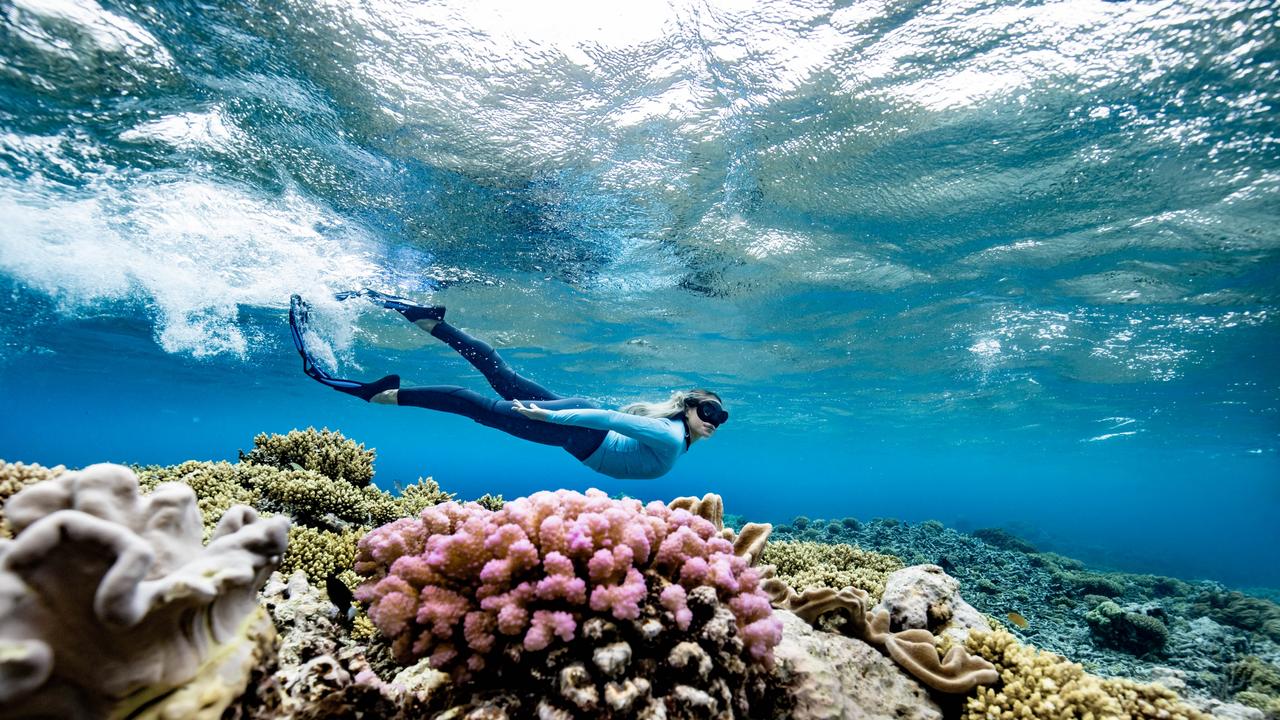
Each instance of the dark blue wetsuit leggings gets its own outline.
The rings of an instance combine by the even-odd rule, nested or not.
[[[479,423],[532,442],[562,447],[579,460],[585,460],[598,448],[608,431],[564,425],[529,419],[514,410],[513,400],[537,402],[539,407],[547,410],[596,408],[596,404],[584,398],[564,398],[519,375],[487,344],[465,333],[444,321],[440,321],[430,333],[444,341],[481,372],[502,400],[495,400],[458,386],[434,386],[402,388],[398,391],[398,404],[463,415]]]

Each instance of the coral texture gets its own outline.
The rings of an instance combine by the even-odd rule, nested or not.
[[[957,694],[966,693],[977,685],[995,682],[997,677],[994,667],[983,659],[972,656],[962,647],[953,645],[944,657],[939,657],[935,637],[928,629],[914,628],[891,632],[889,611],[881,606],[870,611],[869,596],[862,589],[847,587],[838,591],[830,588],[810,588],[799,594],[789,587],[784,587],[785,592],[774,598],[775,606],[789,610],[816,627],[829,628],[883,648],[892,659],[920,681],[941,692]],[[921,574],[908,567],[902,577],[918,579]]]
[[[1095,640],[1102,645],[1126,651],[1139,656],[1162,651],[1168,640],[1168,630],[1160,618],[1164,613],[1157,608],[1147,612],[1124,609],[1113,601],[1108,600],[1100,603],[1085,616]]]
[[[814,542],[769,542],[761,557],[761,562],[775,567],[778,578],[799,591],[809,588],[822,587],[833,588],[856,587],[866,591],[874,600],[883,596],[885,583],[888,575],[904,566],[897,557],[865,551],[847,544],[830,544]]]
[[[640,618],[642,604],[653,590],[675,623],[685,624],[689,592],[709,586],[734,617],[735,629],[751,659],[768,663],[781,631],[755,573],[709,520],[655,502],[645,506],[633,499],[613,500],[594,489],[586,494],[565,491],[542,492],[510,502],[496,513],[474,504],[447,503],[424,510],[417,519],[402,519],[377,529],[361,540],[355,569],[371,579],[357,590],[357,598],[369,604],[369,617],[390,640],[402,663],[429,656],[434,667],[451,671],[460,678],[485,667],[511,648],[535,652],[562,645],[578,637],[584,622],[592,617],[623,621]],[[668,583],[681,589],[664,592]]]
[[[452,705],[440,718],[597,718],[620,719],[791,717],[789,697],[777,683],[778,676],[763,663],[747,662],[733,611],[720,602],[715,588],[704,585],[690,590],[684,598],[689,615],[677,622],[661,600],[659,592],[649,592],[640,603],[638,616],[629,620],[597,615],[586,620],[573,640],[559,643],[543,652],[518,651],[514,660],[507,654],[498,662],[509,663],[503,671],[486,670],[486,682],[454,686]]]
[[[787,687],[789,698],[787,720],[808,720],[852,718],[895,718],[901,720],[941,720],[942,712],[921,685],[904,674],[895,662],[860,640],[813,629],[802,619],[787,611],[777,611],[784,624],[783,640],[775,649],[777,674],[781,683]]]
[[[984,683],[966,703],[964,720],[986,720],[990,718],[1082,718],[1148,720],[1209,720],[1209,716],[1183,703],[1175,693],[1160,685],[1143,685],[1127,679],[1100,678],[1086,673],[1080,665],[1020,643],[1007,631],[982,632],[976,630],[970,634],[966,644],[970,651],[994,663],[1000,674],[1000,683]]]
[[[244,463],[271,466],[282,470],[295,469],[310,470],[327,477],[361,487],[371,484],[374,473],[373,465],[376,454],[374,450],[366,450],[364,446],[346,438],[339,432],[326,429],[318,431],[310,427],[304,431],[293,430],[284,435],[262,433],[254,438],[254,448],[247,453],[240,452],[240,461]]]
[[[61,464],[53,468],[46,468],[38,464],[10,463],[0,460],[0,538],[11,538],[13,534],[3,510],[3,506],[8,499],[23,489],[38,482],[57,476],[67,470]]]
[[[908,629],[924,629],[936,635],[943,634],[949,636],[953,642],[963,644],[969,629],[991,630],[990,626],[982,615],[965,601],[959,594],[959,582],[948,575],[938,565],[917,565],[892,572],[887,578],[885,591],[878,607],[888,614],[893,631]]]
[[[392,720],[433,717],[430,695],[446,681],[448,676],[419,669],[407,670],[388,682],[379,678],[368,655],[368,647],[355,641],[343,628],[337,609],[330,603],[323,590],[309,585],[304,574],[296,573],[287,580],[279,573],[272,576],[260,597],[280,633],[280,648],[273,662],[262,668],[255,686],[224,716],[230,720],[331,720],[358,717]]]
[[[275,635],[270,622],[257,606],[256,593],[279,562],[287,539],[288,521],[283,518],[260,519],[250,507],[234,507],[221,519],[208,546],[202,545],[202,523],[191,488],[169,483],[142,497],[136,476],[126,467],[95,464],[79,472],[68,472],[25,489],[10,499],[5,507],[17,537],[0,541],[0,717],[103,717],[110,714],[173,718],[215,718],[242,691],[252,669]]]
[[[194,489],[204,521],[204,539],[209,541],[219,518],[234,504],[249,505],[265,515],[280,514],[291,517],[295,525],[283,563],[286,570],[302,569],[313,582],[322,584],[330,572],[351,568],[354,558],[354,542],[371,528],[400,518],[414,516],[423,509],[452,498],[432,478],[420,479],[394,495],[371,485],[358,486],[342,478],[354,468],[364,468],[364,458],[372,462],[372,453],[337,433],[309,431],[280,436],[257,436],[255,451],[242,455],[247,461],[239,463],[189,461],[175,466],[141,468],[138,473],[143,490],[150,490],[165,482],[179,482]],[[311,467],[340,474],[335,478],[287,459],[309,454]]]

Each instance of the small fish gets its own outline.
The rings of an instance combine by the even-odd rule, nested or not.
[[[352,603],[354,596],[350,588],[333,573],[326,578],[326,591],[331,602],[338,608],[340,618],[350,616],[352,608]]]
[[[1009,612],[1007,615],[1008,620],[1020,629],[1025,629],[1029,627],[1029,623],[1026,618],[1019,613],[1015,612]]]
[[[305,469],[299,464],[295,462],[288,463],[293,471],[304,471]]]

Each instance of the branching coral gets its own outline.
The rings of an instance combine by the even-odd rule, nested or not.
[[[903,567],[903,563],[894,556],[865,551],[847,544],[827,544],[812,542],[770,542],[765,548],[760,562],[773,565],[779,578],[800,591],[815,587],[839,588],[854,587],[864,590],[877,601],[883,593],[885,581],[889,574]]]
[[[299,570],[320,585],[332,574],[339,573],[352,567],[354,562],[357,544],[362,534],[359,530],[333,531],[300,526],[292,526],[289,533],[289,548],[280,567],[282,573],[290,575]]]
[[[759,576],[707,520],[655,502],[643,507],[637,500],[613,500],[599,492],[542,492],[506,504],[497,513],[473,504],[446,503],[423,511],[418,519],[403,519],[377,529],[361,540],[355,569],[372,578],[356,592],[402,662],[429,656],[433,666],[464,676],[484,668],[512,646],[535,652],[568,642],[578,635],[581,623],[593,616],[620,621],[637,619],[647,595],[669,580],[660,600],[677,626],[688,626],[687,593],[706,585],[731,612],[750,658],[767,662],[781,629],[759,587]]]
[[[258,435],[255,450],[242,455],[243,463],[189,461],[172,467],[150,467],[138,469],[143,489],[152,489],[165,482],[180,482],[194,489],[205,521],[204,538],[208,542],[219,518],[234,504],[250,505],[262,513],[287,515],[295,521],[294,538],[283,564],[289,570],[302,569],[312,582],[322,584],[330,572],[350,567],[355,553],[353,536],[363,535],[371,527],[418,514],[421,510],[452,498],[431,478],[422,479],[393,495],[372,485],[359,486],[344,478],[363,479],[366,470],[371,474],[373,453],[336,432],[308,430],[281,436]]]
[[[358,487],[370,485],[374,474],[373,465],[376,454],[374,450],[366,450],[363,445],[344,437],[341,432],[308,428],[304,431],[293,430],[284,435],[259,433],[254,439],[254,448],[248,453],[240,452],[240,462],[274,467],[284,470],[297,469],[310,470],[335,480],[341,480]]]
[[[51,468],[46,468],[38,464],[10,463],[0,460],[0,538],[12,537],[12,532],[5,515],[3,507],[6,501],[21,490],[34,484],[62,474],[66,469],[61,465]]]
[[[162,718],[215,718],[242,691],[250,672],[274,636],[270,621],[257,606],[256,593],[278,562],[286,542],[288,522],[282,518],[260,520],[250,507],[235,506],[221,519],[208,546],[202,545],[202,524],[192,489],[180,484],[162,484],[148,496],[140,496],[137,478],[127,467],[96,465],[36,484],[11,498],[6,508],[17,535],[15,540],[0,540],[0,717],[95,717],[135,715]]]
[[[990,632],[973,631],[965,642],[969,650],[994,664],[1000,675],[1000,683],[985,684],[966,702],[964,720],[989,720],[993,718],[1030,718],[1049,720],[1092,717],[1101,720],[1210,720],[1209,716],[1182,703],[1176,694],[1160,685],[1142,685],[1126,679],[1099,678],[1084,672],[1082,667],[1063,658],[1022,644],[1004,629]]]

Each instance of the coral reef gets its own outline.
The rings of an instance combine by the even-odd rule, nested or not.
[[[398,520],[362,538],[355,570],[372,578],[357,595],[370,605],[370,616],[387,636],[395,639],[397,654],[404,660],[432,655],[434,667],[476,671],[498,654],[499,640],[520,635],[525,650],[542,650],[552,643],[552,636],[572,640],[585,613],[594,612],[620,620],[635,619],[647,591],[656,587],[678,623],[684,625],[686,592],[702,585],[712,586],[732,610],[751,656],[766,661],[780,631],[758,586],[758,576],[706,520],[655,502],[643,507],[635,500],[613,501],[597,490],[584,494],[561,491],[539,493],[508,503],[497,513],[473,504],[446,503],[423,511],[419,518]]]
[[[289,548],[284,557],[279,571],[288,575],[301,571],[307,577],[321,583],[329,576],[353,568],[357,544],[363,533],[359,530],[337,531],[325,530],[295,525],[289,529]]]
[[[959,582],[945,573],[940,566],[933,565],[919,565],[895,571],[887,577],[884,594],[876,609],[887,613],[892,631],[916,629],[926,630],[935,635],[946,635],[954,643],[964,644],[970,629],[991,630],[990,626],[980,613],[965,601],[959,594]]]
[[[230,720],[337,720],[341,718],[363,717],[393,720],[433,717],[431,694],[445,682],[448,676],[414,667],[385,682],[378,675],[370,656],[371,647],[354,640],[341,624],[338,612],[321,589],[309,585],[304,574],[295,574],[286,581],[280,572],[272,576],[260,596],[280,635],[279,651],[272,662],[261,668],[253,688],[224,716]]]
[[[1029,542],[1001,528],[981,528],[969,534],[997,548],[1004,550],[1011,550],[1026,553],[1037,553],[1036,548]]]
[[[740,555],[712,523],[683,509],[608,498],[603,492],[540,492],[508,503],[495,513],[476,504],[445,503],[378,529],[361,539],[356,569],[371,579],[356,591],[402,664],[428,657],[433,667],[451,672],[465,690],[473,677],[508,688],[501,699],[478,694],[467,701],[476,708],[501,705],[512,714],[536,697],[539,717],[640,717],[650,708],[669,708],[679,716],[732,713],[765,701],[767,694],[759,691],[782,631],[748,561],[755,535],[743,541]]]
[[[1263,634],[1275,642],[1280,643],[1280,605],[1268,599],[1251,597],[1237,591],[1226,592],[1211,590],[1203,593],[1197,598],[1193,606],[1194,612],[1207,616],[1220,623]]]
[[[1227,668],[1224,693],[1230,695],[1237,702],[1263,711],[1271,718],[1280,717],[1280,667],[1251,655],[1233,663]]]
[[[1265,631],[1271,601],[1228,592],[1213,583],[1186,581],[1162,576],[1097,571],[1072,558],[1049,552],[1033,553],[1001,548],[979,538],[928,522],[913,524],[881,519],[849,525],[836,537],[827,535],[828,520],[808,520],[804,531],[794,522],[776,527],[772,539],[849,543],[871,551],[892,554],[909,563],[936,563],[959,582],[962,596],[980,612],[999,619],[1014,611],[1026,618],[1027,626],[1005,628],[1021,640],[1079,662],[1097,675],[1163,681],[1176,675],[1184,684],[1187,701],[1211,706],[1207,696],[1231,703],[1229,666],[1252,654],[1271,664],[1280,664],[1280,646]],[[1168,632],[1164,651],[1140,656],[1099,642],[1086,618],[1090,611],[1108,600],[1125,609],[1160,619]],[[1223,706],[1213,711],[1227,716],[1236,710]]]
[[[175,466],[139,468],[140,483],[145,491],[167,482],[179,482],[194,489],[204,521],[204,538],[208,542],[220,517],[235,504],[249,505],[264,514],[287,514],[295,523],[283,565],[286,570],[302,569],[314,583],[323,583],[328,572],[351,568],[354,560],[354,540],[373,527],[418,514],[422,509],[452,499],[431,477],[401,488],[396,496],[371,485],[357,485],[344,479],[349,474],[361,479],[367,464],[371,474],[373,452],[335,432],[308,430],[283,435],[257,435],[253,452],[242,453],[243,463],[188,461]],[[298,458],[306,460],[310,467],[304,467]],[[324,475],[322,471],[339,473],[335,476]]]
[[[860,588],[877,600],[883,595],[885,581],[890,573],[904,566],[897,557],[866,551],[844,543],[831,544],[811,542],[784,542],[768,542],[759,561],[775,567],[778,578],[800,591],[808,588],[823,587],[838,589],[846,587]]]
[[[13,534],[3,509],[5,502],[11,497],[23,489],[36,483],[59,475],[67,470],[62,464],[49,469],[37,464],[11,463],[0,460],[0,538],[11,538]]]
[[[331,479],[360,487],[371,484],[374,473],[373,465],[376,454],[374,450],[365,450],[364,446],[346,438],[339,432],[326,429],[318,431],[310,427],[303,431],[293,430],[283,435],[262,433],[254,438],[254,448],[247,453],[241,452],[239,458],[242,463],[270,466],[283,470],[297,469],[313,471]]]
[[[1182,702],[1175,693],[1160,685],[1143,685],[1127,679],[1100,678],[1086,673],[1082,667],[1059,656],[1022,644],[1007,631],[997,630],[992,632],[974,631],[969,635],[967,646],[971,651],[993,663],[1000,672],[1000,684],[981,687],[965,704],[964,720],[986,720],[990,718],[1129,718],[1133,720],[1209,720],[1209,716]]]
[[[775,648],[777,682],[787,688],[788,720],[813,720],[833,718],[898,718],[902,720],[940,720],[943,716],[941,710],[920,684],[904,674],[894,661],[860,640],[817,630],[804,620],[790,612],[778,610],[784,629],[782,642]]]
[[[1112,601],[1108,600],[1100,603],[1085,615],[1096,640],[1100,644],[1141,656],[1162,651],[1168,640],[1168,630],[1161,618],[1165,614],[1158,608],[1145,609],[1140,608],[1126,609]]]
[[[208,546],[202,545],[202,524],[193,491],[187,486],[165,483],[147,496],[140,495],[137,477],[126,467],[95,464],[79,472],[67,472],[24,489],[9,500],[5,508],[17,537],[0,543],[0,717],[104,717],[108,715],[215,719],[243,690],[252,669],[270,649],[275,630],[256,602],[256,593],[278,563],[286,542],[288,522],[285,518],[260,519],[250,507],[233,507],[220,521]]]

